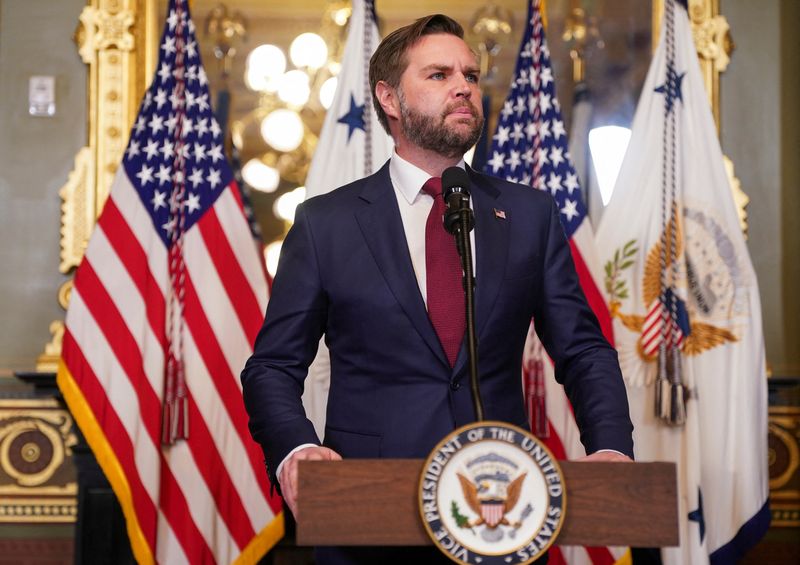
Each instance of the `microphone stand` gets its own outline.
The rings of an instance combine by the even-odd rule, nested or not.
[[[473,213],[469,205],[469,196],[463,195],[461,204],[458,208],[447,213],[447,222],[453,222],[454,234],[464,273],[463,284],[465,294],[466,328],[469,373],[471,389],[476,418],[479,422],[484,420],[484,410],[479,388],[477,343],[475,323],[475,308],[474,297],[475,281],[471,245],[470,232],[474,225]]]

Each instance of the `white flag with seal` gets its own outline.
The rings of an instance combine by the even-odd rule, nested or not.
[[[761,538],[769,525],[767,452],[767,391],[765,358],[758,287],[736,211],[685,8],[667,0],[661,40],[648,73],[635,116],[632,135],[611,200],[595,237],[605,268],[605,284],[633,419],[637,461],[676,461],[678,468],[681,547],[662,549],[664,563],[733,563]]]

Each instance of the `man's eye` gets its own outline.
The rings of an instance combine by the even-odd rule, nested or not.
[[[477,84],[479,82],[479,78],[477,74],[473,74],[471,73],[466,75],[466,80],[469,82]]]
[[[443,72],[438,72],[434,73],[429,77],[435,80],[441,80],[445,78],[445,76]]]

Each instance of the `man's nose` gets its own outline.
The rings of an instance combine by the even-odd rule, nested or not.
[[[472,85],[467,79],[466,75],[456,75],[456,82],[455,91],[456,95],[461,97],[470,98],[472,93]]]

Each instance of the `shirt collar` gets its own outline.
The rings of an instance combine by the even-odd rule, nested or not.
[[[399,156],[394,150],[390,161],[390,178],[396,190],[400,192],[409,204],[413,204],[415,200],[422,190],[422,186],[432,176],[418,167]],[[465,162],[463,157],[456,166],[465,169]]]

